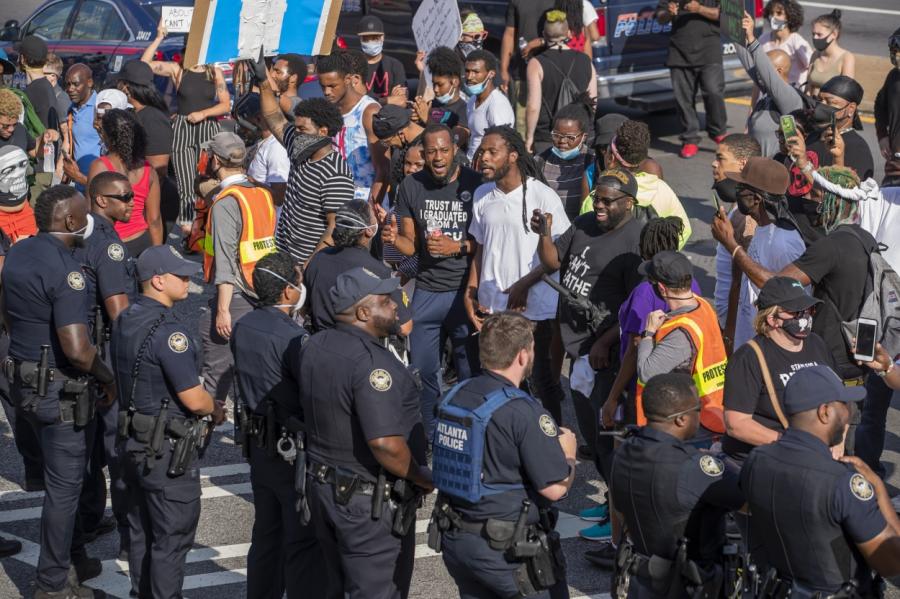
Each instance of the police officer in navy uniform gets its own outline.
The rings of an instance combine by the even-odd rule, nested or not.
[[[685,373],[666,373],[650,378],[643,391],[643,407],[648,423],[614,451],[611,475],[611,494],[613,505],[623,516],[628,537],[619,548],[616,570],[617,587],[630,575],[628,598],[648,598],[691,595],[698,588],[703,596],[714,596],[725,580],[721,557],[724,539],[719,533],[722,520],[728,512],[740,508],[744,502],[735,473],[727,473],[723,461],[710,453],[703,453],[686,442],[694,437],[699,426],[700,402],[692,378]]]
[[[433,446],[433,470],[435,485],[440,492],[429,533],[432,548],[442,550],[444,562],[459,589],[461,599],[482,599],[530,597],[568,597],[563,564],[559,562],[559,549],[546,539],[552,535],[552,518],[548,508],[567,493],[574,480],[576,439],[572,431],[559,427],[538,400],[519,390],[519,385],[529,374],[535,357],[532,324],[518,313],[504,312],[486,318],[478,342],[483,374],[459,384],[446,394],[439,407]],[[503,398],[480,436],[465,424],[474,417],[458,417],[492,403],[497,397]],[[542,562],[529,563],[527,558],[515,555],[515,543],[538,543]],[[556,579],[550,587],[535,580],[534,564],[550,564]],[[450,472],[476,482],[464,499],[465,480],[454,479]],[[479,469],[460,468],[459,455]],[[479,464],[477,447],[479,442],[484,443]],[[465,411],[452,415],[452,409]]]
[[[864,400],[867,391],[860,387],[845,387],[839,377],[827,366],[818,365],[799,370],[788,380],[783,397],[783,409],[790,427],[777,442],[755,448],[742,467],[740,481],[750,509],[750,546],[761,576],[770,580],[765,586],[770,596],[790,590],[791,597],[861,597],[882,596],[881,582],[872,576],[872,569],[886,577],[900,574],[900,539],[897,535],[900,525],[883,485],[876,475],[857,458],[847,456],[835,462],[830,448],[841,443],[855,403]]]
[[[301,406],[307,426],[309,466],[307,490],[311,513],[330,581],[329,599],[342,599],[347,593],[351,599],[393,599],[408,596],[413,566],[415,542],[415,511],[422,495],[432,489],[431,474],[425,465],[425,438],[418,405],[419,388],[413,375],[380,341],[398,329],[397,305],[389,296],[400,286],[397,278],[382,279],[367,269],[354,268],[339,276],[330,294],[337,325],[313,335],[301,348],[299,374]]]
[[[117,448],[127,489],[130,544],[128,557],[133,594],[141,598],[172,599],[181,597],[186,556],[193,543],[201,507],[201,492],[197,452],[203,433],[209,434],[207,423],[197,418],[211,415],[211,424],[220,424],[225,418],[224,407],[203,390],[199,377],[199,344],[196,334],[172,310],[174,304],[187,298],[190,275],[200,271],[197,265],[182,258],[174,248],[164,245],[151,247],[142,253],[136,265],[143,294],[122,313],[114,324],[111,348],[118,388],[122,390],[119,400],[119,444]]]
[[[238,394],[241,438],[250,464],[250,477],[256,514],[247,561],[247,596],[257,598],[280,598],[286,592],[289,599],[326,596],[328,580],[323,574],[325,567],[312,524],[300,521],[305,503],[298,508],[299,493],[295,490],[295,475],[305,476],[304,465],[296,462],[305,458],[297,443],[302,442],[303,418],[298,395],[298,382],[293,370],[298,364],[299,349],[309,335],[291,316],[302,307],[306,294],[299,266],[288,253],[275,252],[262,257],[253,271],[253,285],[259,299],[256,309],[236,321],[230,341],[234,359]]]
[[[309,312],[313,333],[335,325],[335,318],[331,308],[330,291],[339,275],[353,268],[361,267],[366,268],[383,278],[391,277],[391,270],[381,261],[371,255],[370,246],[378,231],[378,224],[369,202],[362,200],[351,200],[340,207],[335,214],[335,223],[332,235],[333,247],[324,249],[312,255],[304,272],[304,281],[309,291]],[[404,292],[400,288],[391,295],[398,307],[398,315],[401,335],[408,335],[413,325],[411,310]]]
[[[115,398],[114,376],[90,341],[86,315],[86,280],[80,264],[73,256],[73,248],[84,243],[94,228],[85,198],[72,187],[59,185],[44,191],[36,202],[35,213],[38,235],[21,241],[9,249],[2,272],[4,316],[10,339],[9,357],[3,365],[10,380],[12,400],[26,415],[40,440],[44,461],[45,494],[41,518],[41,553],[38,561],[35,597],[94,597],[102,594],[80,586],[80,582],[100,574],[100,561],[87,558],[77,510],[93,426],[90,410],[94,398],[91,389],[94,383],[104,386],[107,402]],[[75,572],[70,574],[70,564],[75,566]]]
[[[127,176],[114,171],[105,171],[92,178],[88,190],[91,212],[94,222],[94,230],[84,247],[76,250],[75,257],[83,263],[88,293],[88,320],[91,337],[105,363],[111,367],[108,345],[112,322],[137,296],[135,263],[113,226],[115,222],[128,222],[132,214],[134,194]],[[120,555],[123,560],[128,546],[127,497],[116,454],[116,429],[118,408],[112,406],[98,410],[97,431],[90,456],[81,503],[81,513],[90,539],[118,527],[120,539]],[[103,468],[104,464],[109,466],[111,502],[115,520],[103,519],[106,503],[106,484]]]

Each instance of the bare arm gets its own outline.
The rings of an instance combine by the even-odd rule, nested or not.
[[[547,272],[557,272],[561,267],[561,260],[558,249],[550,235],[541,235],[538,244],[538,254],[542,265]]]
[[[515,43],[515,33],[516,31],[514,27],[507,26],[504,30],[501,42],[500,63],[500,73],[503,86],[505,93],[510,79],[509,69]]]
[[[169,154],[162,154],[158,155],[154,155],[146,156],[145,158],[156,171],[158,178],[161,180],[166,177],[168,174]]]
[[[394,245],[400,253],[406,256],[414,256],[417,251],[417,231],[414,218],[408,217],[402,217],[400,223],[400,233],[395,237]]]
[[[129,305],[129,300],[127,295],[123,293],[104,298],[104,307],[108,316],[110,321],[114,321]]]
[[[373,116],[380,109],[378,105],[371,105],[364,111],[363,118],[363,123],[368,139],[369,149],[375,171],[375,180],[370,191],[370,197],[372,202],[380,205],[388,187],[390,168],[388,149],[382,146],[373,131]]]
[[[847,51],[843,59],[841,69],[841,74],[848,77],[853,78],[855,77],[855,56],[851,51]]]
[[[736,319],[740,294],[740,286],[742,282],[743,273],[738,266],[735,261],[731,261],[732,275],[728,298],[728,303],[725,327],[723,333],[723,340],[729,355],[733,351],[734,337],[736,325]]]
[[[527,69],[528,95],[526,106],[526,146],[530,151],[533,146],[535,132],[540,113],[542,97],[542,85],[543,70],[538,60],[530,60]]]
[[[575,470],[576,460],[573,458],[567,458],[566,461],[569,466],[569,475],[562,481],[550,485],[538,491],[541,496],[549,500],[554,502],[563,498],[569,490],[575,479]]]
[[[164,241],[163,223],[161,214],[160,185],[157,172],[150,167],[151,180],[150,189],[144,205],[144,218],[148,225],[149,232],[151,239],[152,245],[161,245]]]
[[[221,69],[215,67],[215,89],[218,103],[209,108],[199,111],[204,118],[212,118],[227,115],[231,112],[231,97]]]
[[[68,361],[76,368],[86,373],[90,372],[96,353],[96,349],[91,343],[86,324],[71,324],[56,329],[61,348]]]
[[[289,124],[280,107],[274,93],[267,80],[259,82],[260,98],[260,111],[266,123],[267,128],[271,131],[281,145],[284,145],[284,136],[286,128]]]
[[[391,474],[397,477],[409,480],[418,486],[428,491],[433,489],[431,473],[427,467],[421,466],[414,459],[404,438],[400,436],[390,436],[377,438],[369,441],[368,445],[379,464]]]
[[[326,214],[326,229],[322,234],[318,243],[313,253],[320,251],[326,247],[333,247],[334,243],[332,239],[332,235],[334,230],[336,217],[336,213],[330,212]]]
[[[597,79],[597,75],[595,67],[592,62],[591,67],[591,75],[590,80],[588,86],[588,91],[590,98],[595,99],[598,97]]]
[[[178,398],[182,405],[193,413],[199,416],[205,416],[213,413],[215,404],[211,395],[201,385],[196,386],[177,393]]]
[[[765,445],[777,441],[781,436],[779,432],[768,428],[753,420],[753,415],[732,410],[724,410],[724,418],[727,434],[732,437],[745,443],[755,446]]]

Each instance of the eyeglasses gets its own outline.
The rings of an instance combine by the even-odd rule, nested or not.
[[[697,412],[697,413],[701,412],[702,406],[698,403],[697,405],[689,409],[678,412],[670,415],[664,418],[663,420],[673,420],[678,417],[683,415],[692,413]]]
[[[584,135],[584,133],[576,134],[564,134],[554,131],[551,132],[551,137],[554,142],[558,142],[563,141],[571,144],[575,143],[578,139]]]
[[[132,192],[128,192],[124,194],[101,194],[103,197],[112,198],[125,203],[131,202],[134,198],[135,195],[133,191]]]
[[[618,196],[614,198],[604,198],[598,196],[596,190],[593,190],[589,195],[593,204],[598,202],[602,204],[608,208],[609,207],[616,202],[623,199],[631,198],[631,196],[624,194]]]

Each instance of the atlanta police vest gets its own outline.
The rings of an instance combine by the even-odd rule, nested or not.
[[[705,299],[694,296],[699,305],[693,310],[678,315],[663,323],[654,336],[654,343],[658,343],[674,330],[680,329],[690,336],[693,347],[697,349],[690,373],[697,388],[701,403],[700,419],[703,426],[716,433],[724,433],[723,401],[725,374],[727,359],[725,348],[715,311]],[[642,393],[645,382],[639,379],[637,384],[636,403],[638,425],[644,426],[647,422],[642,408]]]
[[[212,218],[214,205],[226,197],[232,197],[236,200],[241,212],[242,228],[238,249],[238,259],[240,264],[242,281],[246,288],[252,290],[252,273],[257,262],[264,256],[276,250],[274,234],[275,228],[275,208],[271,193],[266,188],[246,183],[232,184],[220,192],[210,206],[207,217],[203,247],[203,261],[204,277],[206,282],[212,282],[214,270],[214,251],[212,233]]]

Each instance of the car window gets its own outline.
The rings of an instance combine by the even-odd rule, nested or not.
[[[61,39],[66,22],[75,5],[75,0],[65,0],[49,6],[35,16],[27,25],[23,35],[36,35],[49,40]]]
[[[118,12],[111,3],[98,0],[85,0],[81,6],[72,28],[71,39],[76,40],[105,41],[120,41],[127,40],[129,36],[128,32]]]

